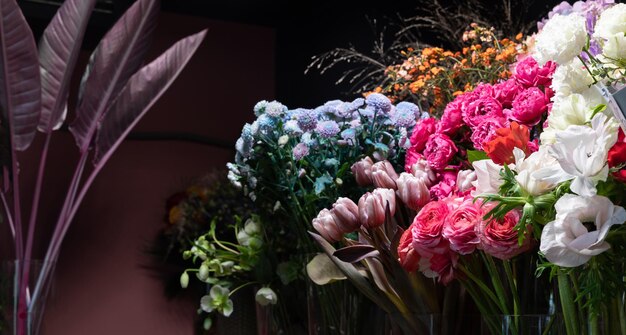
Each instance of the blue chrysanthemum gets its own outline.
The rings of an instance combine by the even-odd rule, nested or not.
[[[316,128],[318,120],[318,115],[317,111],[308,109],[298,109],[295,113],[296,120],[299,127],[304,131],[310,131]]]
[[[298,124],[296,120],[289,120],[284,124],[283,128],[286,134],[294,136],[295,135],[300,135],[304,132],[302,130],[298,125]]]
[[[396,108],[395,112],[392,116],[391,119],[394,125],[398,127],[413,127],[416,123],[416,115],[412,110],[408,109],[404,109]]]
[[[322,138],[329,138],[333,137],[339,133],[340,131],[339,124],[338,126],[337,122],[330,120],[326,120],[328,121],[319,121],[315,130]]]
[[[374,108],[378,112],[387,113],[391,110],[392,106],[391,101],[387,97],[382,94],[378,93],[372,93],[366,97],[365,101],[368,106]]]
[[[257,116],[257,117],[261,115],[265,112],[265,108],[269,101],[263,100],[256,103],[253,109],[255,116]]]
[[[272,118],[265,114],[264,114],[260,116],[259,116],[257,120],[259,129],[263,132],[267,132],[272,130],[276,127],[276,123],[273,118]]]
[[[415,118],[419,118],[421,116],[420,109],[416,104],[410,102],[402,101],[404,102],[399,102],[396,106],[396,111],[401,110],[405,110],[410,112],[413,113]]]

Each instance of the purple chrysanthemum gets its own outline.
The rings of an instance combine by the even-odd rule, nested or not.
[[[372,93],[367,96],[365,100],[366,104],[370,107],[373,107],[377,112],[387,113],[391,110],[392,106],[391,101],[385,95],[378,93]]]
[[[328,121],[319,121],[315,130],[322,138],[329,138],[333,137],[339,133],[340,131],[339,124],[338,126],[337,122],[330,120],[326,120]]]
[[[287,107],[279,102],[275,101],[273,101],[266,104],[264,110],[265,110],[265,114],[269,115],[271,117],[275,117],[275,118],[283,116],[287,110]]]
[[[293,149],[293,157],[296,161],[300,160],[305,157],[309,154],[309,147],[304,143],[298,143]]]
[[[303,131],[310,131],[316,128],[317,124],[318,113],[314,110],[306,109],[301,108],[296,110],[294,114],[298,125]]]
[[[290,135],[300,135],[304,132],[302,130],[298,125],[298,124],[296,120],[289,120],[284,124],[283,128],[285,132],[286,133]]]

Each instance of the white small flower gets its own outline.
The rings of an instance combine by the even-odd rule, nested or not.
[[[288,143],[289,137],[288,135],[283,135],[281,136],[280,136],[277,142],[280,147],[282,147],[286,144]]]
[[[270,304],[276,304],[278,299],[276,294],[271,288],[267,287],[263,287],[257,291],[255,298],[256,302],[263,306],[266,306]]]
[[[542,31],[537,34],[535,42],[535,51],[533,55],[539,64],[542,65],[549,61],[553,61],[559,64],[564,64],[570,61],[580,53],[585,45],[587,40],[587,34],[585,24],[585,19],[581,16],[574,13],[566,16],[557,14],[550,19],[544,26]]]
[[[476,189],[470,193],[474,197],[485,194],[497,194],[500,186],[502,185],[503,181],[500,177],[500,172],[503,167],[495,163],[490,159],[486,159],[473,162],[472,164],[476,174],[476,180],[471,183]]]
[[[549,153],[558,160],[559,165],[545,166],[532,174],[533,178],[545,182],[557,184],[569,180],[573,180],[570,186],[571,191],[582,196],[592,196],[596,194],[596,185],[598,181],[605,181],[608,175],[607,155],[609,150],[617,140],[617,131],[619,126],[614,121],[603,114],[597,114],[591,122],[592,127],[574,125],[556,133],[556,143],[549,147]]]
[[[555,207],[557,213],[555,220],[550,222],[543,228],[541,237],[540,250],[550,262],[563,267],[576,267],[587,262],[594,256],[607,250],[611,247],[605,240],[611,226],[615,224],[622,224],[626,219],[626,211],[621,206],[616,206],[607,198],[602,196],[584,197],[570,194],[566,194],[556,202]],[[592,223],[593,227],[589,227]]]

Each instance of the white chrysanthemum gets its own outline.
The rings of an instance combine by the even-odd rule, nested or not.
[[[553,75],[551,86],[556,95],[552,99],[553,101],[570,95],[576,93],[580,94],[589,88],[593,83],[593,79],[586,67],[579,58],[574,58],[568,63],[558,66]]]
[[[595,87],[591,87],[580,93],[576,93],[565,96],[558,97],[553,104],[552,109],[548,118],[548,127],[540,134],[541,144],[547,144],[554,143],[555,139],[555,133],[563,130],[572,125],[583,125],[587,122],[590,121],[594,108],[601,104],[605,103],[604,99]]]
[[[618,33],[622,34],[626,33],[626,4],[617,4],[603,11],[598,20],[594,28],[594,37],[606,40]]]
[[[535,50],[533,56],[541,66],[548,61],[553,61],[559,64],[564,64],[568,62],[573,58],[580,54],[587,40],[587,33],[585,25],[585,18],[574,13],[566,16],[555,14],[545,25],[543,29],[536,37]]]

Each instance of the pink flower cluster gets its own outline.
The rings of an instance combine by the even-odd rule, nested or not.
[[[411,171],[412,166],[422,158],[426,160],[431,168],[439,173],[448,168],[459,168],[453,164],[464,159],[464,148],[472,148],[483,151],[483,145],[495,138],[497,129],[508,128],[511,121],[515,121],[530,128],[538,124],[551,108],[550,99],[553,95],[550,85],[557,64],[550,62],[541,67],[532,57],[527,57],[516,64],[512,78],[494,85],[488,84],[480,84],[472,91],[460,95],[447,105],[440,120],[432,118],[422,120],[417,123],[411,136],[411,148],[407,149],[405,168],[407,172]],[[459,131],[465,129],[470,131]]]
[[[521,246],[518,242],[518,232],[514,229],[520,218],[520,211],[511,211],[502,219],[489,222],[483,220],[484,215],[493,207],[488,203],[484,204],[479,201],[474,202],[472,197],[459,198],[449,197],[445,199],[431,202],[425,205],[417,215],[410,227],[406,230],[401,238],[398,250],[400,262],[404,269],[410,272],[418,270],[428,277],[438,277],[442,283],[446,284],[455,278],[455,269],[460,256],[470,254],[479,249],[492,256],[504,260],[509,259],[532,248],[533,239],[527,238]]]

